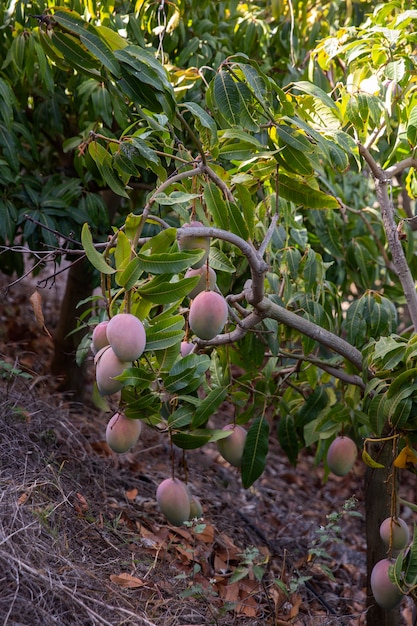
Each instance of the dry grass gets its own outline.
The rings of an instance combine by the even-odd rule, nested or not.
[[[155,527],[154,517],[161,519],[154,506],[154,494],[158,479],[153,480],[139,471],[133,482],[140,486],[140,506],[126,499],[125,492],[132,484],[132,476],[124,464],[103,453],[96,431],[100,428],[84,406],[74,413],[68,404],[55,398],[42,399],[43,394],[33,390],[24,382],[16,380],[1,390],[3,400],[0,404],[0,558],[0,620],[4,626],[62,625],[81,626],[95,625],[178,626],[212,624],[258,624],[257,620],[222,613],[217,604],[198,592],[188,598],[179,598],[180,592],[189,587],[189,578],[164,548],[151,551],[138,530],[149,521],[148,528]],[[124,588],[112,582],[111,576],[127,573],[144,582],[140,588]]]

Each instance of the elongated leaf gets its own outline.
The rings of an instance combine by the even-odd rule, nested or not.
[[[241,122],[240,116],[241,110],[241,101],[238,88],[234,80],[229,73],[221,69],[216,75],[214,81],[213,94],[215,102],[223,118],[232,126],[238,126]]]
[[[172,206],[178,204],[187,204],[196,199],[200,197],[200,195],[196,194],[181,192],[173,192],[170,196],[164,193],[160,193],[153,196],[153,201],[161,205],[168,206]]]
[[[195,251],[189,251],[158,254],[146,255],[139,253],[137,258],[143,270],[152,274],[176,274],[185,270],[200,260],[206,253],[202,250],[197,250]]]
[[[79,40],[70,34],[58,32],[54,32],[51,38],[51,42],[62,54],[67,61],[77,67],[77,69],[95,78],[99,78],[99,64],[94,57],[85,50],[80,44]]]
[[[102,273],[109,275],[115,273],[115,269],[108,265],[102,254],[99,253],[94,246],[92,237],[89,226],[86,222],[83,226],[81,234],[81,242],[86,253],[87,257],[90,262],[96,269]]]
[[[212,117],[199,105],[193,102],[185,102],[180,105],[185,108],[192,113],[201,126],[205,128],[209,131],[209,146],[212,147],[217,144],[217,127],[216,123]]]
[[[117,377],[115,379],[124,381],[125,385],[133,386],[137,389],[144,389],[148,388],[154,377],[153,375],[145,370],[135,367],[130,367],[125,369],[123,373]]]
[[[202,429],[189,432],[177,432],[172,435],[172,442],[179,447],[183,449],[196,449],[211,441],[212,437],[211,431]]]
[[[405,387],[405,391],[412,389],[416,386],[409,383],[413,381],[417,378],[417,368],[411,368],[401,373],[396,375],[388,390],[387,397],[390,398],[399,393],[402,387]]]
[[[245,488],[250,487],[264,471],[268,449],[269,424],[263,415],[255,419],[247,434],[242,461],[241,472],[242,483]]]
[[[191,368],[200,376],[205,373],[210,366],[210,358],[206,355],[195,354],[191,354],[176,362],[170,371],[170,376],[174,378],[176,376],[181,374],[185,371]]]
[[[230,226],[230,231],[237,235],[245,241],[247,241],[249,237],[249,232],[246,224],[243,215],[236,204],[227,202],[226,205],[228,209],[229,218]]]
[[[362,452],[362,459],[364,463],[370,467],[375,468],[382,468],[385,466],[384,465],[374,460],[364,448]]]
[[[107,69],[117,78],[120,77],[120,66],[111,50],[100,37],[91,32],[86,32],[79,37],[81,41],[85,46],[102,64]]]
[[[112,160],[110,154],[99,143],[92,141],[89,145],[89,152],[96,164],[103,180],[117,195],[128,198],[130,198],[125,189],[125,186],[117,176],[112,167]]]
[[[148,299],[156,304],[168,304],[183,299],[198,283],[201,277],[197,276],[188,278],[184,278],[176,282],[169,282],[166,277],[166,275],[161,275],[156,277],[149,282],[137,288],[138,293],[144,298]]]
[[[371,426],[374,433],[377,436],[381,435],[383,429],[386,422],[386,418],[385,407],[386,399],[385,395],[381,396],[374,396],[370,402],[368,408],[368,413]]]
[[[179,314],[175,314],[176,306],[174,310],[170,309],[166,310],[166,315],[162,314],[149,321],[151,322],[147,329],[147,336],[155,335],[160,332],[167,332],[175,330],[180,330],[184,328],[185,320],[183,315]]]
[[[328,108],[338,111],[337,106],[330,96],[319,87],[316,85],[307,81],[300,81],[292,83],[294,87],[299,90],[315,97],[322,101]]]
[[[184,405],[175,410],[168,418],[168,425],[170,429],[180,429],[190,425],[193,415],[194,411],[194,407],[188,405]]]
[[[147,334],[146,351],[153,351],[164,350],[173,346],[180,343],[184,335],[184,330],[168,330],[166,331],[160,331],[156,333],[149,332]]]
[[[223,198],[219,189],[216,184],[209,182],[204,189],[204,197],[208,210],[212,217],[216,226],[224,230],[229,230],[229,217],[226,203]]]
[[[130,290],[136,283],[140,277],[143,272],[139,259],[136,257],[131,260],[123,271],[118,275],[116,279],[118,284],[126,289],[126,291]]]
[[[204,425],[207,421],[215,412],[220,405],[225,399],[227,395],[227,387],[216,387],[210,391],[208,395],[201,401],[193,416],[191,423],[192,428],[197,428]]]
[[[412,147],[417,145],[417,106],[414,106],[410,113],[408,120],[407,129],[407,138]]]
[[[289,414],[280,416],[278,427],[278,439],[281,446],[287,455],[289,460],[293,466],[296,466],[299,449],[297,433],[295,427],[295,422],[293,416]]]
[[[150,239],[143,245],[141,249],[141,253],[150,250],[153,254],[157,254],[168,251],[176,238],[177,229],[172,227],[167,229],[163,230],[156,235]],[[152,218],[149,218],[148,222],[152,222]],[[134,228],[135,232],[137,228],[137,224]],[[141,216],[134,216],[135,218]]]
[[[308,208],[319,209],[334,209],[339,208],[339,204],[336,198],[316,189],[310,187],[307,183],[300,179],[295,177],[291,178],[281,173],[279,178],[280,186],[280,193],[282,197],[293,202],[304,206]]]

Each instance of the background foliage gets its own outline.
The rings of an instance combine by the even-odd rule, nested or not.
[[[206,427],[207,418],[227,399],[236,407],[236,423],[248,424],[249,433],[242,470],[243,485],[248,486],[264,471],[270,423],[275,425],[280,443],[294,465],[301,447],[315,445],[317,462],[322,460],[332,438],[341,431],[361,442],[364,437],[392,436],[394,456],[416,445],[416,413],[415,288],[411,301],[404,280],[415,281],[417,269],[414,241],[415,149],[417,142],[417,118],[413,21],[417,11],[399,0],[376,6],[366,2],[217,2],[184,0],[173,3],[139,1],[135,3],[79,2],[10,3],[2,8],[0,92],[0,178],[3,188],[0,204],[1,270],[23,272],[20,244],[28,245],[37,264],[84,251],[100,276],[108,307],[100,316],[128,309],[146,322],[146,356],[123,374],[122,404],[127,414],[169,431],[173,443],[187,450],[222,436]],[[179,343],[187,335],[187,294],[195,282],[183,274],[196,257],[177,250],[177,231],[192,218],[201,221],[212,241],[210,264],[218,275],[218,286],[232,308],[226,333],[210,342],[196,341],[197,351],[179,360]],[[381,207],[380,189],[393,220],[394,234]],[[94,245],[112,235],[105,248]]]

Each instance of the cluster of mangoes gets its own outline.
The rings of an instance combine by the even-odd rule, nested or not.
[[[124,383],[116,378],[143,354],[146,344],[146,332],[143,323],[135,316],[129,313],[118,313],[108,321],[101,321],[93,330],[91,347],[95,357],[97,391],[103,396],[112,395],[121,390]],[[186,277],[199,276],[200,280],[188,295],[190,302],[188,321],[191,331],[199,338],[205,340],[212,339],[224,329],[228,316],[228,306],[224,297],[215,290],[217,277],[215,271],[207,264],[210,250],[210,237],[179,237],[178,246],[180,250],[189,250],[202,249],[204,253],[201,259],[187,270]],[[201,506],[197,499],[191,497],[187,487],[178,479],[171,478],[163,481],[157,491],[157,500],[161,510],[172,524],[180,525],[189,518],[201,516]],[[127,452],[137,441],[141,432],[142,424],[140,420],[127,418],[122,412],[118,410],[109,421],[106,430],[106,442],[115,453]],[[228,462],[236,467],[240,466],[247,432],[241,426],[229,425],[224,428],[231,431],[229,436],[218,442],[219,451]],[[183,358],[195,349],[195,344],[186,340],[181,343],[180,354]],[[183,228],[203,227],[200,222],[192,221]]]
[[[390,554],[390,557],[382,559],[376,563],[372,570],[370,582],[374,598],[378,605],[387,610],[392,610],[399,604],[403,596],[397,586],[392,583],[389,577],[389,568],[394,562],[393,557],[408,545],[410,538],[408,526],[402,518],[398,517],[388,517],[380,524],[380,535],[383,542]]]
[[[401,550],[407,546],[409,541],[409,530],[405,521],[399,517],[388,517],[380,524],[380,536],[391,557],[382,559],[376,563],[372,570],[370,582],[374,598],[377,604],[388,611],[394,608],[400,603],[403,596],[397,586],[392,583],[389,577],[389,568],[394,562],[393,558]],[[329,468],[336,476],[346,476],[352,468],[357,457],[357,447],[353,440],[345,436],[337,436],[330,445],[327,454],[327,463]]]

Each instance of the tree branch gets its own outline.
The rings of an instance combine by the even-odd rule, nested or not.
[[[361,372],[363,364],[362,355],[360,351],[342,338],[312,322],[290,311],[266,298],[264,298],[261,303],[256,304],[255,311],[263,318],[268,317],[276,320],[313,339],[322,345],[341,355],[352,364]],[[250,304],[251,296],[249,289],[247,292],[247,299]]]
[[[404,253],[396,223],[394,217],[394,209],[390,198],[388,189],[391,184],[391,177],[396,170],[397,174],[405,168],[405,163],[409,166],[417,161],[410,159],[406,159],[386,171],[379,166],[367,148],[358,143],[360,152],[370,169],[374,177],[376,194],[380,207],[384,227],[394,263],[406,300],[411,320],[415,331],[417,332],[417,295],[416,286]]]
[[[177,238],[192,237],[214,237],[230,243],[240,249],[247,259],[249,264],[252,277],[252,282],[253,304],[261,301],[264,297],[264,277],[269,267],[252,244],[244,240],[240,237],[234,234],[224,230],[210,227],[196,227],[194,228],[181,228],[177,230]]]

